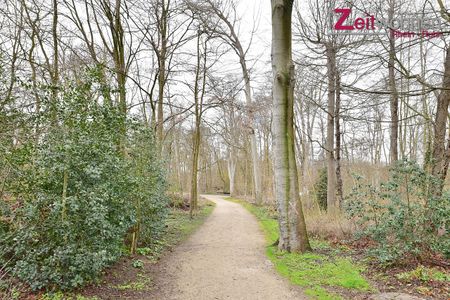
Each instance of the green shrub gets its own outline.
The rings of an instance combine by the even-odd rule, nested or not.
[[[103,269],[114,262],[122,255],[125,237],[130,228],[140,221],[142,236],[149,240],[156,237],[163,227],[167,203],[165,196],[165,175],[156,154],[151,132],[137,120],[127,122],[127,138],[125,142],[125,154],[119,142],[124,140],[121,131],[124,121],[116,107],[98,102],[98,85],[89,75],[75,83],[67,85],[60,96],[58,107],[58,124],[53,126],[43,135],[37,146],[25,144],[17,150],[9,152],[8,160],[15,170],[13,179],[7,181],[8,202],[1,198],[0,254],[0,264],[5,265],[7,271],[28,283],[34,289],[69,289],[78,287],[95,279]]]
[[[122,157],[115,142],[118,138],[116,110],[90,100],[90,85],[68,87],[63,96],[59,108],[59,126],[55,126],[45,135],[28,162],[22,166],[21,186],[11,189],[20,206],[16,210],[9,230],[2,245],[5,260],[11,260],[9,270],[15,275],[29,283],[33,289],[56,286],[63,288],[77,287],[93,279],[107,266],[120,256],[120,248],[124,235],[133,222],[133,213],[130,196],[135,184],[129,174],[130,166]]]
[[[315,184],[314,185],[315,198],[321,210],[327,210],[327,170],[326,168],[322,168],[319,172],[319,176]]]
[[[361,177],[357,177],[357,182],[347,200],[345,207],[348,217],[354,220],[359,224],[361,229],[358,235],[368,237],[377,243],[371,252],[381,262],[399,262],[403,259],[412,258],[419,258],[432,252],[440,252],[448,256],[450,247],[450,242],[446,231],[449,225],[450,209],[450,195],[445,191],[441,197],[434,196],[433,190],[437,185],[437,180],[428,174],[415,163],[407,161],[400,161],[391,170],[390,180],[377,187],[364,183]]]
[[[153,134],[150,129],[136,126],[140,124],[136,121],[130,129],[131,133],[129,138],[131,147],[129,154],[132,165],[132,175],[135,181],[135,188],[132,197],[135,211],[136,221],[139,225],[139,246],[147,246],[152,244],[159,238],[165,227],[165,219],[167,218],[169,210],[169,197],[166,195],[167,185],[163,162],[159,159],[155,145]]]

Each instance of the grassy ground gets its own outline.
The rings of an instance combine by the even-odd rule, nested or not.
[[[351,259],[339,255],[347,249],[331,247],[326,241],[312,240],[311,241],[314,252],[302,254],[279,252],[276,246],[268,246],[266,251],[267,255],[274,264],[277,271],[282,275],[290,280],[294,284],[301,286],[305,289],[305,293],[315,299],[343,299],[363,297],[375,291],[361,273],[364,271],[364,266],[359,264],[354,263]],[[256,216],[266,237],[268,245],[272,245],[278,238],[278,225],[275,212],[271,211],[264,207],[256,206],[246,202],[236,199],[230,198],[228,200],[241,204],[249,211]]]
[[[3,298],[0,290],[0,299],[17,300],[15,299],[52,300],[89,300],[112,299],[142,299],[151,295],[153,286],[152,279],[161,271],[157,269],[156,262],[172,248],[182,242],[194,232],[203,223],[213,210],[215,204],[209,201],[205,201],[201,200],[199,204],[199,211],[192,220],[189,216],[189,211],[185,209],[173,208],[167,221],[167,227],[166,232],[160,240],[149,247],[141,248],[137,248],[137,254],[133,256],[125,256],[112,267],[105,271],[104,275],[97,283],[87,287],[82,290],[69,293],[58,292],[38,294],[18,292],[8,293],[8,297]]]

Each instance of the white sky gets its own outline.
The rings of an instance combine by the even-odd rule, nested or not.
[[[252,76],[253,82],[253,89],[264,82],[264,75],[266,72],[271,70],[270,60],[271,48],[271,4],[270,0],[238,0],[238,11],[241,18],[241,24],[240,33],[244,44],[248,45],[252,29],[256,21],[257,26],[249,53],[249,58],[252,62],[256,62],[253,68]]]

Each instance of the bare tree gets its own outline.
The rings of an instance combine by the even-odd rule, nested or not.
[[[261,186],[261,179],[259,167],[259,160],[258,147],[255,134],[255,123],[254,118],[251,81],[250,72],[247,55],[251,41],[245,49],[236,30],[237,19],[236,14],[236,3],[232,0],[223,1],[209,0],[203,0],[198,4],[190,3],[191,6],[195,7],[197,11],[202,12],[201,17],[205,26],[212,32],[216,34],[233,49],[235,53],[238,57],[244,83],[244,91],[246,102],[248,108],[249,126],[249,137],[251,152],[251,158],[253,169],[253,183],[256,203],[261,203],[262,199]],[[215,19],[210,17],[215,15]],[[230,10],[229,14],[225,13]]]

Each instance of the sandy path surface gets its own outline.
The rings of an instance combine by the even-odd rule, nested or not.
[[[173,253],[161,262],[163,266],[161,270],[164,274],[164,282],[156,283],[158,299],[181,299],[185,300],[192,299],[200,300],[205,299],[243,299],[247,300],[258,299],[270,300],[289,299],[307,299],[301,292],[299,288],[291,285],[276,273],[272,264],[265,255],[265,240],[255,218],[240,205],[225,200],[220,196],[208,195],[204,197],[216,203],[216,207],[211,215],[201,227],[185,242],[176,248]]]

